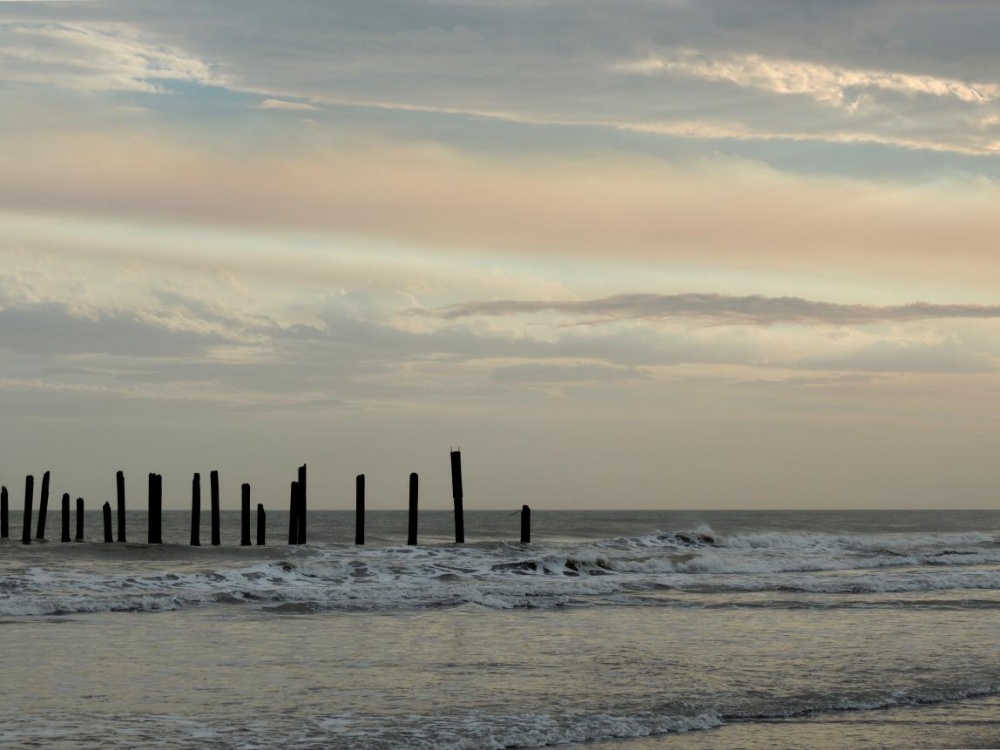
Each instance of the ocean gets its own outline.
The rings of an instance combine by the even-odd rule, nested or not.
[[[467,545],[453,545],[451,512],[422,512],[419,547],[407,547],[405,512],[368,512],[366,546],[353,546],[354,513],[311,511],[307,546],[286,547],[287,515],[269,515],[269,546],[239,547],[239,513],[222,513],[223,546],[188,547],[188,512],[164,511],[163,545],[147,546],[145,513],[128,514],[129,543],[103,544],[100,513],[87,513],[85,543],[59,543],[59,510],[49,512],[48,542],[22,546],[20,514],[11,513],[11,539],[0,540],[0,745],[57,748],[420,748],[426,750],[558,747],[600,750],[694,750],[704,748],[999,748],[1000,733],[1000,511],[867,512],[533,512],[533,543],[518,544],[519,518],[506,512],[466,512]],[[205,512],[201,540],[209,540]]]

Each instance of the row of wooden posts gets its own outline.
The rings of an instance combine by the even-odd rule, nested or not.
[[[288,545],[306,544],[307,520],[307,467],[303,465],[298,468],[297,480],[291,483],[289,514]],[[148,488],[148,520],[147,543],[162,544],[162,475],[150,473]],[[454,507],[455,543],[465,543],[462,472],[460,451],[451,451],[451,470]],[[409,479],[408,531],[407,545],[416,545],[418,532],[418,475],[411,472]],[[220,546],[219,472],[213,470],[210,475],[211,519],[211,545]],[[192,504],[190,546],[200,546],[201,493],[200,474],[194,473],[192,484]],[[355,544],[365,544],[365,474],[356,477],[356,509]],[[32,540],[34,476],[26,476],[22,542],[29,545]],[[241,546],[251,546],[251,517],[250,484],[241,485]],[[126,542],[124,472],[117,471],[117,542]],[[50,474],[47,470],[42,477],[39,511],[35,540],[44,540],[49,492]],[[0,490],[0,539],[9,537],[8,514],[8,490],[4,485]],[[65,493],[62,498],[62,542],[70,542],[70,493]],[[266,545],[266,513],[262,504],[257,505],[256,545]],[[76,542],[84,541],[84,499],[76,498]],[[521,511],[521,543],[530,543],[531,510],[524,504]],[[103,508],[104,542],[112,543],[112,511],[110,502],[105,502]]]

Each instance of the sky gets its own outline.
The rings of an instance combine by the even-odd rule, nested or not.
[[[131,505],[144,503],[147,472],[163,474],[165,508],[186,507],[192,471],[220,470],[224,507],[238,508],[240,482],[251,483],[255,502],[283,508],[298,464],[309,464],[311,508],[352,509],[355,474],[366,473],[370,508],[404,509],[410,471],[421,474],[421,507],[450,508],[449,449],[462,448],[468,509],[810,509],[1000,508],[1000,62],[1000,10],[994,0],[242,0],[2,1],[0,24],[0,478],[19,500],[25,474],[52,470],[52,488],[99,504],[114,496],[114,471],[125,470]]]

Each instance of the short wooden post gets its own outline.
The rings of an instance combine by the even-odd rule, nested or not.
[[[33,499],[34,479],[33,475],[27,475],[25,483],[25,494],[23,523],[22,542],[25,544],[31,544],[31,532],[33,504]]]
[[[0,538],[9,538],[9,497],[6,485],[0,488]]]
[[[194,472],[192,483],[192,509],[191,513],[190,546],[200,546],[200,521],[201,505],[200,474]]]
[[[411,473],[409,479],[409,507],[408,530],[408,545],[417,545],[418,525],[418,477],[417,473]]]
[[[117,506],[117,541],[121,543],[126,543],[126,502],[124,476],[123,471],[119,470],[116,474]]]
[[[266,546],[266,513],[263,504],[258,504],[257,511],[257,540],[256,542],[258,546]]]
[[[77,542],[84,542],[84,514],[85,506],[83,498],[76,498],[76,531],[74,541]]]
[[[105,502],[102,508],[103,512],[104,532],[104,543],[113,543],[112,524],[112,512],[110,502]]]
[[[220,510],[219,487],[219,474],[217,470],[213,470],[210,475],[211,507],[211,542],[212,546],[218,546],[221,544],[220,529]]]
[[[251,545],[251,535],[250,514],[251,510],[250,495],[250,485],[244,482],[241,486],[241,546],[247,546]]]
[[[451,451],[450,457],[451,459],[451,471],[454,506],[455,542],[460,544],[465,542],[464,523],[463,490],[461,455],[460,451]]]
[[[61,512],[61,542],[66,543],[71,542],[70,529],[71,501],[69,493],[65,493],[62,497]]]
[[[306,544],[307,522],[307,466],[304,464],[298,468],[298,522],[297,543],[301,545]]]
[[[365,541],[365,474],[359,474],[356,478],[356,518],[355,541],[356,545],[364,545]]]
[[[36,540],[45,540],[45,530],[47,518],[47,510],[49,493],[50,477],[50,472],[45,470],[42,480],[39,507],[38,523],[36,533]]]
[[[289,512],[289,524],[288,545],[296,545],[298,542],[298,519],[297,515],[298,509],[298,481],[291,481]]]
[[[528,505],[523,505],[521,512],[521,543],[530,543],[531,531],[531,511]]]

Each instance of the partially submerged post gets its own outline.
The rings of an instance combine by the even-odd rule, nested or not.
[[[418,520],[418,477],[417,473],[411,473],[409,479],[409,507],[408,530],[408,545],[417,545]]]
[[[76,500],[76,530],[74,542],[84,542],[84,499],[78,497]]]
[[[61,512],[61,542],[66,543],[71,542],[70,529],[71,499],[69,493],[65,493],[62,497]]]
[[[150,472],[148,479],[148,524],[147,543],[152,544],[162,544],[162,476]]]
[[[307,466],[304,464],[298,468],[298,520],[297,543],[301,545],[306,544],[307,518]]]
[[[116,475],[117,505],[117,542],[126,543],[126,505],[124,476],[123,471],[119,470]]]
[[[212,546],[218,546],[221,544],[220,533],[220,511],[219,488],[219,475],[217,470],[213,470],[210,475],[211,509],[211,542]]]
[[[105,502],[103,506],[104,538],[104,543],[113,543],[112,526],[112,512],[110,502]]]
[[[200,522],[201,504],[200,477],[200,473],[194,473],[192,483],[192,508],[190,538],[190,546],[200,546]]]
[[[356,514],[355,545],[364,545],[365,541],[365,474],[359,474],[356,478]]]
[[[288,545],[296,545],[298,542],[298,481],[292,481],[290,491],[289,518],[289,522]]]
[[[251,545],[250,516],[250,485],[244,482],[241,486],[241,546],[247,546]]]
[[[531,531],[531,511],[528,505],[523,505],[521,512],[521,543],[530,543]]]
[[[455,542],[460,544],[465,542],[464,525],[463,490],[461,455],[460,451],[457,450],[450,453],[451,465],[451,472],[454,506]]]
[[[43,475],[40,497],[38,521],[36,536],[36,540],[44,540],[47,515],[48,498],[49,494],[50,475],[50,471],[45,471]]]
[[[22,540],[24,544],[31,544],[31,531],[32,519],[34,479],[33,475],[27,475],[25,483],[25,492]]]
[[[257,546],[266,546],[266,513],[263,504],[258,504],[257,511]]]
[[[0,488],[0,538],[9,538],[9,500],[8,491],[5,485]]]

